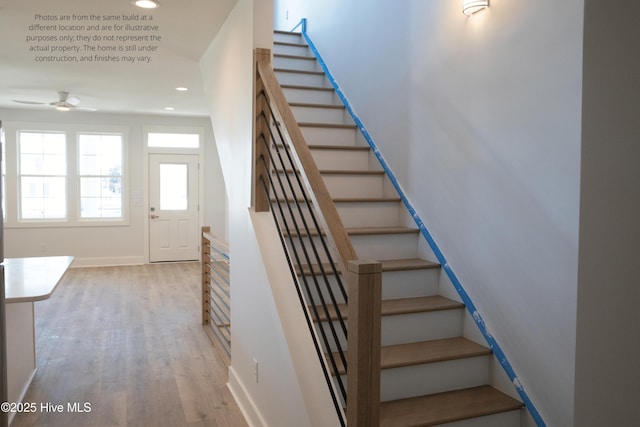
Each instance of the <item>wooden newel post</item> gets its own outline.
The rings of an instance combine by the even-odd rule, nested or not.
[[[350,261],[348,265],[348,328],[347,377],[347,426],[352,427],[374,427],[379,426],[380,418],[380,366],[381,332],[381,278],[382,270],[380,262],[364,261]]]
[[[268,101],[265,96],[260,95],[264,92],[264,85],[258,71],[258,66],[271,66],[271,53],[269,49],[256,48],[254,54],[256,73],[254,107],[255,116],[254,139],[254,155],[253,194],[254,200],[253,207],[256,212],[264,212],[270,209],[269,191],[265,191],[265,184],[269,189],[268,173],[269,175],[269,148],[271,143],[270,139],[269,126],[271,116],[269,110]]]

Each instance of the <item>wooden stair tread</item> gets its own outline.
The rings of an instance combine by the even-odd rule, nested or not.
[[[307,59],[312,61],[316,60],[315,56],[303,55],[295,55],[288,53],[274,53],[273,56],[274,58],[278,58],[301,59]],[[279,43],[284,46],[303,47],[307,47],[307,45],[303,45],[294,43]]]
[[[311,150],[315,150],[340,151],[367,151],[367,152],[371,150],[369,146],[352,146],[330,145],[308,144],[308,148]],[[286,147],[282,144],[275,144],[279,149],[283,149]],[[311,106],[325,105],[329,106],[330,104],[304,104]]]
[[[419,233],[419,229],[407,227],[395,226],[386,226],[382,227],[344,227],[349,236],[376,235],[405,234],[415,234]],[[310,229],[308,234],[304,229],[299,234],[296,230],[293,229],[289,230],[283,230],[284,235],[298,236],[300,234],[303,236],[310,234],[318,237],[319,233],[317,229]]]
[[[426,260],[418,258],[411,258],[407,259],[396,259],[386,260],[382,261],[382,271],[394,271],[415,270],[424,269],[439,268],[440,264]]]
[[[402,344],[382,347],[381,352],[381,368],[385,369],[419,364],[430,363],[487,355],[491,354],[491,350],[488,348],[461,337],[451,338]]]
[[[419,233],[419,229],[415,228],[408,227],[394,226],[382,226],[378,227],[347,227],[346,230],[349,235],[372,235],[395,234],[415,234]]]
[[[366,175],[380,176],[386,173],[382,170],[379,171],[375,170],[320,170],[320,175],[357,175],[368,176]],[[292,169],[287,169],[283,171],[282,169],[275,169],[275,172],[282,173],[284,172],[288,174],[294,173]],[[299,173],[298,169],[295,171]]]
[[[464,307],[464,304],[449,299],[438,295],[428,296],[390,299],[382,300],[381,309],[382,316],[386,316],[427,312],[460,309]],[[337,315],[334,306],[330,304],[327,308],[331,320],[337,320]],[[347,319],[347,308],[346,304],[338,304],[338,308],[343,319]],[[318,307],[319,318],[320,317],[319,321],[326,321],[327,318],[322,308]]]
[[[402,259],[384,260],[380,261],[382,265],[382,271],[394,271],[415,270],[439,268],[440,264],[417,258],[413,258],[411,259]],[[311,268],[306,264],[303,268],[303,273],[307,275],[311,273]],[[327,263],[323,265],[323,269],[327,272],[331,272],[332,270],[330,265]],[[313,271],[318,272],[321,270],[316,263],[312,267]],[[301,273],[298,268],[296,268],[297,275]]]
[[[301,32],[292,31],[282,30],[274,30],[275,35],[276,34],[289,35],[301,36],[302,35]]]
[[[300,74],[313,75],[324,76],[324,71],[308,70],[291,69],[285,68],[274,68],[273,72],[280,73],[293,73]]]
[[[308,44],[307,44],[303,42],[295,41],[297,42],[279,40],[275,40],[273,41],[274,45],[294,46],[299,46],[308,47]]]
[[[368,146],[349,146],[331,145],[327,145],[311,144],[307,146],[313,150],[326,150],[349,151],[369,151],[372,149]]]
[[[354,124],[338,124],[322,123],[300,122],[298,123],[299,127],[311,127],[326,128],[349,129],[357,129],[357,126]]]
[[[378,202],[382,202],[386,203],[391,202],[400,202],[402,199],[399,197],[357,197],[359,198],[351,197],[338,197],[333,199],[334,203],[361,203]]]
[[[398,197],[364,197],[360,198],[350,197],[339,197],[337,198],[333,198],[333,203],[374,203],[379,202],[383,203],[396,202],[400,202],[402,198]],[[301,197],[295,199],[291,197],[286,198],[281,197],[277,199],[272,197],[270,202],[285,202],[290,203],[294,202],[303,203],[306,201]]]
[[[490,386],[485,385],[476,387],[393,401],[381,403],[380,414],[380,427],[386,427],[433,426],[445,423],[521,409],[523,407],[522,403],[497,390]]]
[[[295,59],[305,60],[316,61],[316,58],[313,56],[304,55],[286,54],[278,53],[274,53],[274,58],[278,58]],[[301,45],[293,45],[296,46],[303,46]]]
[[[323,104],[309,103],[295,102],[291,102],[288,104],[292,107],[318,108],[331,109],[343,110],[345,109],[344,105],[338,104]]]
[[[382,170],[320,170],[320,175],[384,175],[386,171]]]
[[[386,346],[381,347],[381,369],[387,369],[453,360],[489,355],[492,351],[488,348],[461,337],[450,338],[394,345]],[[333,353],[336,361],[339,374],[345,374],[345,370],[337,353]]]
[[[458,309],[464,308],[464,304],[449,299],[438,295],[430,296],[392,299],[382,301],[382,315],[393,315],[435,311]]]
[[[315,86],[301,85],[285,84],[281,84],[281,87],[285,89],[292,89],[309,90],[324,91],[328,91],[333,92],[335,88],[331,87],[323,87]]]

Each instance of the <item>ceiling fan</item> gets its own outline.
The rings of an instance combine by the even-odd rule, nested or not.
[[[58,91],[58,100],[50,103],[44,102],[39,102],[19,100],[13,100],[14,102],[23,104],[36,105],[47,105],[55,107],[58,111],[81,110],[92,111],[96,111],[96,109],[88,107],[79,107],[80,99],[75,96],[69,96],[69,93],[65,91]]]

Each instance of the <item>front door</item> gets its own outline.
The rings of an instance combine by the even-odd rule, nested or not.
[[[150,262],[199,260],[198,187],[198,155],[149,154],[149,246]]]

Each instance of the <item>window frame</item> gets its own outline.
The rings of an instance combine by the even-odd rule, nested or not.
[[[124,134],[118,132],[87,132],[81,131],[76,133],[77,153],[76,159],[77,161],[77,185],[78,189],[77,206],[77,215],[78,221],[85,222],[105,222],[122,221],[125,216],[125,148]],[[92,177],[106,178],[113,175],[88,175],[82,174],[80,162],[81,158],[80,140],[82,135],[116,136],[120,136],[121,168],[119,177],[121,184],[121,199],[120,216],[116,217],[82,217],[82,179]]]
[[[44,131],[22,130],[16,132],[17,171],[16,180],[18,197],[16,201],[17,209],[18,221],[23,223],[40,222],[66,222],[69,216],[68,178],[68,135],[62,131]],[[61,174],[36,174],[23,172],[22,168],[23,152],[22,141],[21,134],[62,135],[64,138],[64,152],[61,154],[64,159],[64,172]],[[59,217],[24,217],[23,180],[25,178],[41,178],[45,183],[47,179],[62,178],[64,183],[64,215]],[[40,154],[45,155],[45,151],[41,153],[26,153],[29,154]],[[44,195],[40,198],[45,199]]]
[[[4,196],[6,204],[4,228],[98,227],[109,226],[126,226],[130,225],[129,176],[129,153],[130,149],[129,138],[130,128],[126,126],[102,125],[89,125],[65,123],[39,123],[2,121],[5,134],[5,150],[6,156],[3,160],[6,166],[5,186],[6,192]],[[67,214],[65,219],[20,219],[20,177],[19,164],[20,158],[18,132],[64,132],[66,136],[66,208]],[[122,139],[122,216],[117,218],[81,218],[79,147],[80,134],[120,134]]]

